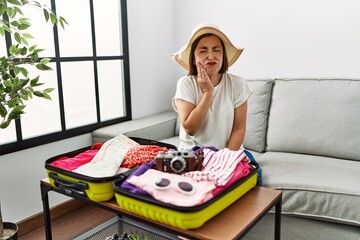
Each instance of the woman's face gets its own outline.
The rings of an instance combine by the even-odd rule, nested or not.
[[[208,74],[211,75],[219,73],[223,63],[223,50],[220,39],[216,36],[214,35],[210,35],[212,36],[203,37],[199,42],[195,49],[194,54],[194,65],[198,62],[200,62],[205,68]]]

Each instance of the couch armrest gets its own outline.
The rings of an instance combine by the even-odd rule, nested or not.
[[[159,113],[141,118],[128,121],[112,125],[106,127],[100,128],[92,132],[92,143],[100,142],[104,142],[120,134],[123,134],[130,137],[136,137],[154,140],[158,140],[173,137],[175,136],[175,132],[177,119],[177,113],[171,110],[165,112]]]

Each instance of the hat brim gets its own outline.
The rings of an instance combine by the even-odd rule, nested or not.
[[[195,40],[199,37],[203,35],[208,33],[213,34],[219,37],[222,41],[224,43],[226,55],[228,60],[228,66],[233,65],[240,56],[244,49],[245,48],[239,48],[234,46],[225,34],[221,31],[215,26],[207,25],[202,25],[204,26],[199,26],[195,28],[190,39],[186,45],[185,45],[176,52],[172,54],[173,58],[183,67],[188,71],[190,67],[189,64],[189,57],[192,45]]]

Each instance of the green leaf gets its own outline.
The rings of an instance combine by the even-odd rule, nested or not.
[[[19,7],[15,6],[13,7],[15,11],[22,15],[24,15],[22,11]]]
[[[49,93],[53,91],[55,89],[53,88],[47,88],[43,90],[43,93]]]
[[[68,25],[69,25],[65,18],[61,16],[60,15],[59,20],[67,24]]]
[[[44,64],[40,63],[38,64],[36,64],[36,68],[43,71],[50,70],[52,70],[52,68]]]
[[[20,70],[23,76],[27,77],[28,76],[28,72],[27,69],[26,69],[22,67],[20,67]],[[25,86],[27,84],[26,82]],[[28,79],[27,82],[29,81]],[[25,79],[24,81],[26,81]]]
[[[10,46],[9,50],[10,54],[15,54],[17,50],[17,49],[16,45],[11,45],[13,46]]]
[[[36,86],[37,82],[38,83],[40,76],[37,76],[37,77],[31,80],[30,82],[30,86]]]
[[[19,106],[15,106],[17,107],[13,108],[12,112],[22,112],[26,106],[27,105],[21,105]]]
[[[7,110],[3,105],[1,102],[0,107],[0,116],[4,118],[7,114]]]
[[[11,20],[10,25],[16,27],[16,29],[19,25],[19,22],[17,21],[12,21]]]
[[[22,6],[22,3],[18,2],[20,1],[14,0],[7,0],[8,2],[14,5]]]
[[[29,49],[29,52],[32,52],[36,49],[37,45],[33,45],[35,46],[31,46]]]
[[[8,104],[9,108],[13,108],[17,106],[19,102],[19,99],[17,98],[15,98],[10,100],[9,99]]]
[[[1,16],[5,13],[6,9],[7,8],[5,4],[0,4],[0,14]]]
[[[17,20],[21,23],[25,23],[29,24],[29,20],[31,19],[23,17],[21,18],[20,18]]]
[[[50,13],[50,18],[53,25],[57,24],[57,19],[55,14],[54,13]]]
[[[15,40],[19,43],[21,43],[21,37],[19,33],[17,31],[14,35]]]
[[[44,64],[48,64],[51,60],[50,58],[44,58],[40,60],[40,63]]]
[[[9,120],[3,122],[0,124],[0,128],[4,129],[8,127],[11,121],[11,119],[7,119]]]
[[[28,46],[29,45],[28,42],[25,37],[21,37],[21,40],[24,45]]]
[[[66,19],[61,16],[59,18],[59,20],[60,24],[63,29],[65,29],[64,23],[68,25],[67,21],[65,20]]]
[[[47,10],[44,8],[43,7],[43,12],[46,22],[48,22],[49,18],[49,14]]]
[[[26,92],[22,94],[21,93],[20,98],[25,100],[25,101],[29,100],[29,98]]]
[[[52,100],[50,96],[51,95],[47,95],[49,94],[43,92],[43,98],[48,100]]]
[[[17,110],[15,112],[15,108],[9,115],[9,119],[15,119],[20,118],[20,116],[25,112]]]
[[[21,83],[19,78],[17,76],[15,79],[14,77],[13,84],[14,88],[13,86],[13,92],[14,92],[18,91],[21,87]]]
[[[12,33],[12,31],[7,25],[3,25],[2,28],[6,31],[10,33]]]
[[[28,23],[21,23],[20,25],[19,23],[18,29],[20,30],[24,30],[30,27],[31,25]]]
[[[64,28],[65,30],[64,25],[63,21],[60,21],[60,24],[63,30]]]
[[[44,49],[36,49],[32,52],[37,53],[44,51]]]
[[[43,93],[39,92],[41,91],[36,91],[32,94],[36,95],[34,96],[43,97]]]
[[[12,88],[13,86],[12,82],[9,80],[3,80],[3,84],[7,87]]]
[[[25,47],[23,47],[20,52],[20,54],[24,56],[25,55],[27,54],[27,48]]]
[[[32,54],[31,57],[31,61],[33,62],[37,62],[38,58],[38,54],[36,53],[34,54]]]
[[[28,84],[30,80],[29,79],[28,77],[27,79],[23,80],[22,81],[22,90],[21,88],[23,94],[24,90],[26,92],[23,88]],[[26,71],[26,76],[27,74],[27,70],[25,68],[22,70]],[[24,72],[23,75],[25,75]]]
[[[16,11],[11,8],[7,8],[6,10],[7,14],[9,17],[9,18],[13,18],[16,14]]]
[[[27,33],[24,33],[23,36],[28,39],[34,39],[34,38],[31,34]]]
[[[19,67],[15,66],[14,67],[14,71],[16,75],[19,74],[20,70]]]

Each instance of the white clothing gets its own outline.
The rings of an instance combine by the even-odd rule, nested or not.
[[[209,111],[202,127],[197,131],[195,135],[191,136],[187,134],[181,124],[179,134],[180,142],[179,149],[182,150],[190,149],[194,146],[213,146],[221,149],[226,148],[233,127],[234,115],[234,110],[248,100],[252,92],[246,81],[241,77],[227,73],[224,73],[220,83],[214,87],[213,98]],[[173,108],[177,113],[176,99],[181,99],[189,102],[195,105],[198,105],[202,96],[202,92],[197,83],[196,76],[185,76],[178,80],[176,93],[172,101]]]
[[[91,161],[81,166],[73,171],[77,173],[92,177],[107,177],[114,176],[119,168],[127,152],[133,147],[140,145],[138,143],[128,137],[121,134],[107,141],[103,144],[98,152]]]

